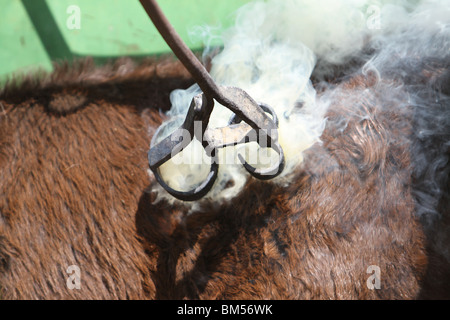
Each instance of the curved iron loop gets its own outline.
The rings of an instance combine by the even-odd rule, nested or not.
[[[248,172],[254,177],[261,180],[268,180],[273,178],[279,175],[283,171],[285,163],[284,153],[282,149],[278,142],[272,143],[272,148],[279,154],[279,158],[278,162],[267,168],[255,168],[246,162],[244,158],[241,154],[238,154],[238,158]],[[278,128],[279,121],[274,109],[270,106],[261,102],[259,105],[261,109],[270,114],[274,123]],[[234,125],[243,121],[234,113],[230,118],[229,125]],[[251,140],[247,141],[250,142]]]
[[[246,170],[254,177],[260,180],[269,180],[279,175],[283,170],[285,166],[285,162],[284,153],[281,146],[277,143],[272,145],[272,149],[273,149],[278,153],[279,157],[278,162],[267,168],[256,168],[247,163],[241,154],[238,154],[238,157],[241,162]]]
[[[270,114],[272,116],[272,120],[275,124],[277,128],[279,124],[279,120],[273,108],[267,104],[263,103],[258,103],[258,104],[263,111]],[[229,125],[237,124],[243,121],[238,115],[234,113],[230,118],[228,124]]]
[[[192,99],[191,104],[184,122],[177,130],[156,144],[154,139],[157,137],[158,131],[153,135],[151,147],[148,153],[149,166],[158,182],[168,193],[181,200],[186,201],[192,201],[200,199],[208,193],[212,187],[217,176],[219,165],[218,166],[217,150],[209,148],[203,141],[204,128],[195,125],[199,122],[203,124],[205,121],[205,114],[211,113],[213,102],[208,100],[204,94],[199,94]],[[172,188],[163,180],[159,171],[159,167],[166,162],[179,153],[191,143],[194,137],[201,141],[203,146],[211,155],[211,164],[210,171],[206,179],[200,185],[193,189],[188,191],[179,191]],[[206,122],[210,120],[208,115]]]
[[[213,150],[210,171],[208,175],[204,181],[199,185],[193,189],[186,191],[182,191],[176,190],[170,187],[162,178],[158,168],[152,170],[157,181],[168,193],[177,198],[184,201],[195,201],[200,199],[206,195],[211,189],[217,177],[219,167],[218,163],[217,154],[217,150]]]
[[[209,116],[214,105],[214,100],[208,100],[205,95],[201,93],[195,96],[192,100],[183,124],[171,134],[156,144],[151,147],[148,153],[149,159],[149,165],[152,170],[155,169],[182,151],[192,140],[194,136],[200,141],[202,141],[202,137],[209,121]],[[203,125],[199,128],[196,124],[200,122]],[[205,129],[202,126],[206,123]],[[201,133],[197,131],[201,129]]]

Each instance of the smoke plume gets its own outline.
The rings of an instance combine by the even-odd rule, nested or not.
[[[248,92],[256,101],[270,105],[275,109],[279,119],[279,138],[286,157],[286,168],[280,176],[271,181],[278,184],[288,184],[295,169],[301,164],[303,152],[315,143],[320,143],[320,137],[326,125],[325,115],[332,99],[341,93],[328,82],[337,77],[351,76],[355,72],[370,73],[377,79],[396,79],[395,86],[385,89],[392,92],[386,96],[397,98],[395,108],[401,108],[407,105],[414,105],[418,113],[415,122],[416,141],[413,145],[414,174],[418,181],[416,191],[421,215],[435,212],[440,193],[448,175],[445,169],[448,162],[450,115],[448,80],[423,75],[423,66],[437,63],[441,69],[443,60],[448,62],[440,74],[447,77],[450,51],[450,5],[448,0],[393,1],[350,0],[346,1],[321,0],[269,0],[250,2],[235,13],[235,25],[221,34],[208,34],[205,38],[205,43],[212,37],[221,37],[224,45],[220,53],[212,59],[211,75],[218,84],[226,86],[236,86]],[[249,176],[237,159],[237,153],[252,154],[259,148],[254,144],[221,149],[219,156],[221,160],[218,178],[213,188],[205,198],[219,202],[231,199],[243,188]],[[200,143],[193,143],[189,148],[161,167],[162,176],[172,187],[182,190],[190,189],[204,179],[209,170]],[[197,85],[185,90],[175,90],[171,95],[170,119],[157,134],[153,143],[167,135],[181,124],[187,112],[192,97],[200,92]],[[209,125],[213,127],[225,126],[231,115],[230,111],[216,103]],[[346,91],[348,104],[359,96]],[[325,90],[325,94],[316,94],[316,84]],[[162,189],[159,195],[172,199]],[[434,146],[437,140],[442,145],[438,151]],[[197,28],[197,30],[217,30],[213,28]],[[344,70],[345,74],[338,74],[335,70]],[[206,47],[205,55],[212,51]]]

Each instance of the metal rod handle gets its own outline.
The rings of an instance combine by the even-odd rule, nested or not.
[[[205,68],[193,53],[187,46],[176,31],[172,26],[155,0],[140,0],[140,2],[163,38],[177,57],[183,64],[191,74],[203,92],[212,99],[213,98],[221,96],[219,88],[214,81]]]

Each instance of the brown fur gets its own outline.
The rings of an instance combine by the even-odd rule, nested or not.
[[[52,75],[38,81],[28,80],[20,86],[9,84],[0,95],[3,111],[0,122],[0,297],[6,299],[183,299],[411,299],[419,297],[428,262],[423,231],[414,214],[414,201],[411,194],[409,139],[411,132],[411,109],[395,114],[385,104],[385,83],[373,83],[372,79],[358,76],[340,84],[342,92],[350,91],[359,95],[360,105],[349,105],[345,98],[337,100],[330,108],[328,125],[322,137],[323,144],[317,144],[307,151],[304,162],[290,185],[285,187],[250,179],[243,192],[228,204],[219,207],[213,203],[203,203],[201,209],[187,215],[188,208],[156,200],[157,194],[152,192],[153,181],[147,174],[147,152],[152,134],[162,120],[158,110],[169,107],[168,94],[172,89],[189,86],[193,82],[179,64],[165,60],[142,64],[138,69],[127,61],[118,62],[114,68],[97,69],[85,62],[72,69],[63,66]],[[77,264],[81,270],[81,290],[68,290],[66,268]],[[368,277],[367,268],[372,265],[381,267],[381,290],[369,290],[366,284]]]
[[[155,289],[150,275],[154,264],[137,237],[134,218],[140,196],[148,183],[146,154],[149,144],[148,127],[156,128],[162,120],[157,110],[168,106],[168,92],[175,88],[192,83],[179,63],[169,62],[143,64],[140,69],[134,69],[128,60],[122,65],[126,72],[122,77],[118,71],[109,72],[107,68],[95,70],[88,60],[75,66],[71,73],[63,66],[37,86],[31,79],[20,88],[6,87],[1,100],[5,113],[0,120],[0,255],[2,298],[73,298],[77,299],[110,298],[153,298]],[[79,265],[82,271],[83,290],[67,290],[64,279],[69,278],[66,270],[69,265]],[[168,71],[178,70],[176,79]],[[146,116],[147,109],[152,110],[151,117]],[[70,90],[75,99],[66,94]],[[95,85],[86,79],[94,79]]]

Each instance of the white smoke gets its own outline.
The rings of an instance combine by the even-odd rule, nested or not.
[[[320,140],[326,121],[324,116],[330,101],[326,98],[318,97],[310,79],[312,75],[324,80],[335,66],[345,64],[354,59],[362,63],[364,72],[373,71],[380,78],[397,71],[399,77],[404,76],[396,63],[404,57],[417,56],[419,60],[428,57],[448,57],[450,51],[449,40],[450,9],[448,0],[402,1],[350,0],[346,1],[320,0],[268,0],[252,2],[242,7],[236,14],[235,25],[221,35],[224,44],[223,49],[212,61],[211,75],[218,84],[238,87],[249,93],[256,101],[268,104],[274,108],[279,118],[279,139],[285,153],[287,165],[282,175],[273,179],[273,183],[288,183],[292,173],[302,160],[302,152]],[[237,159],[234,163],[221,164],[217,181],[212,190],[205,198],[220,202],[232,198],[241,190],[249,176]],[[161,167],[163,178],[175,189],[186,190],[199,183],[209,171],[209,166],[196,164],[174,165],[175,158]],[[171,95],[172,109],[167,113],[171,118],[165,129],[165,134],[158,135],[158,139],[168,134],[182,123],[193,96],[200,92],[196,85],[186,90],[176,90]],[[231,112],[217,104],[209,122],[211,127],[226,126]],[[218,158],[236,159],[236,153],[250,147],[254,152],[256,145],[222,149]],[[177,156],[191,159],[202,155],[201,144],[192,145]],[[208,35],[204,39],[210,39],[219,35]],[[168,195],[161,190],[160,195]]]

